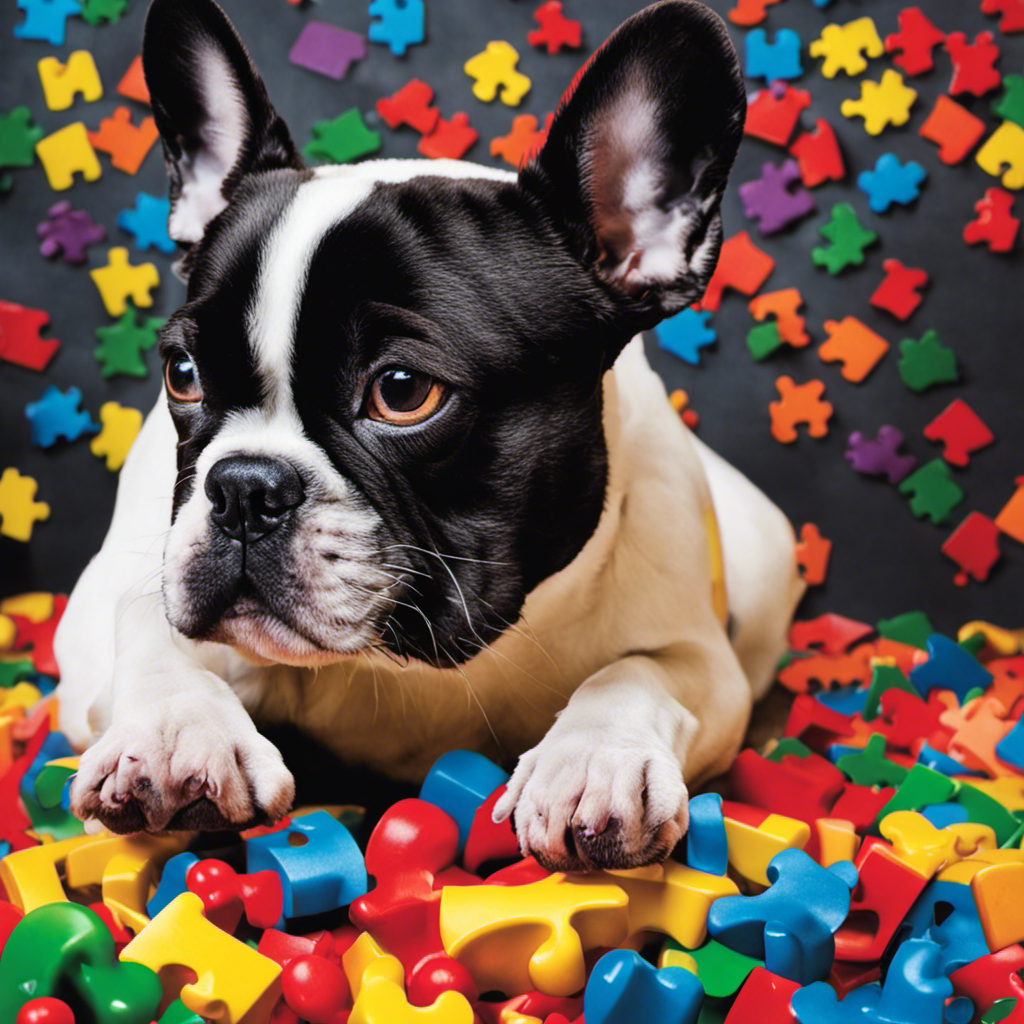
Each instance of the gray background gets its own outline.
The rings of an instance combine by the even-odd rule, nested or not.
[[[972,160],[949,169],[916,133],[938,94],[948,88],[950,64],[940,50],[935,71],[909,81],[920,93],[910,124],[873,138],[838,113],[841,100],[859,94],[859,84],[843,75],[828,82],[805,50],[824,24],[870,14],[883,37],[896,29],[897,0],[838,0],[824,12],[807,0],[790,0],[770,8],[766,28],[793,27],[803,37],[805,77],[796,84],[811,91],[815,102],[804,118],[827,117],[840,137],[850,173],[845,181],[815,190],[819,212],[784,234],[762,241],[742,213],[735,186],[756,177],[764,160],[783,158],[781,150],[749,138],[742,148],[725,209],[727,235],[746,227],[778,263],[764,290],[799,286],[815,343],[824,339],[823,321],[856,315],[894,344],[933,327],[956,349],[965,374],[961,384],[916,396],[901,384],[893,351],[863,385],[849,385],[810,348],[754,364],[743,341],[752,322],[744,300],[732,293],[713,319],[720,338],[694,369],[648,342],[654,364],[670,387],[686,387],[701,418],[699,433],[777,500],[797,525],[814,520],[835,543],[829,580],[809,596],[803,613],[833,610],[872,621],[911,608],[926,608],[946,630],[979,615],[1014,625],[1024,570],[1024,550],[1004,538],[1004,559],[987,585],[953,586],[955,567],[938,552],[942,540],[970,509],[995,515],[1012,493],[1019,460],[1022,248],[1002,257],[965,246],[959,234],[985,189],[995,184]],[[163,279],[151,314],[169,314],[183,299],[183,288],[171,275],[167,256],[139,252],[116,224],[117,213],[133,204],[136,192],[163,193],[165,182],[158,146],[134,179],[112,168],[103,154],[103,178],[53,194],[40,167],[13,171],[14,189],[0,200],[0,298],[48,310],[62,349],[44,375],[0,363],[0,463],[36,477],[53,513],[26,545],[0,537],[0,595],[32,588],[67,590],[101,542],[113,503],[117,477],[89,452],[87,438],[43,451],[31,445],[23,408],[50,384],[79,387],[93,416],[107,399],[148,409],[159,388],[159,367],[151,350],[149,379],[101,378],[93,353],[95,328],[110,322],[85,268],[47,261],[38,254],[35,227],[51,204],[66,197],[107,226],[109,242],[90,250],[89,266],[103,265],[110,245],[128,245],[132,262],[157,262]],[[375,127],[374,102],[416,76],[433,85],[443,116],[464,109],[482,137],[467,157],[489,164],[488,140],[508,132],[514,113],[550,111],[584,57],[623,19],[643,5],[632,0],[566,0],[566,13],[583,21],[585,51],[551,56],[526,44],[535,0],[428,0],[428,42],[400,59],[376,44],[340,83],[292,66],[286,57],[303,24],[312,17],[363,32],[368,23],[365,0],[328,0],[295,8],[282,0],[224,0],[300,147],[310,140],[312,124],[357,105]],[[0,111],[26,103],[47,133],[80,118],[91,128],[121,103],[145,111],[115,94],[116,84],[138,50],[146,3],[136,0],[120,24],[95,28],[71,18],[65,47],[14,39],[11,28],[22,17],[11,1],[0,7]],[[907,433],[910,449],[924,462],[939,450],[921,437],[921,429],[957,395],[967,399],[999,439],[957,475],[968,496],[944,529],[914,519],[905,500],[888,483],[855,475],[843,457],[847,434],[893,422]],[[836,411],[828,439],[779,446],[768,432],[768,406],[781,373],[824,379]],[[507,39],[518,48],[534,87],[518,110],[475,100],[461,65],[492,39]],[[811,263],[810,251],[834,201],[851,200],[864,222],[882,236],[864,266],[833,279]],[[91,49],[100,67],[107,95],[60,113],[46,110],[35,65],[42,56]],[[921,162],[930,176],[916,205],[873,216],[854,178],[887,150]],[[923,304],[905,326],[867,304],[889,255],[930,272],[933,281]],[[924,11],[945,31],[994,31],[1005,73],[1024,69],[1024,35],[1004,36],[973,0],[920,0]],[[408,128],[393,133],[383,126],[383,157],[413,157],[418,136]],[[994,128],[992,96],[962,100]],[[863,76],[877,79],[891,61],[882,57]],[[724,14],[732,0],[712,0],[711,6]],[[741,52],[745,30],[731,28]]]

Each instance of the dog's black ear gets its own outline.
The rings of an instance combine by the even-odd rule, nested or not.
[[[661,0],[622,24],[590,61],[561,102],[542,150],[521,172],[521,184],[538,196],[568,236],[577,257],[609,287],[639,326],[648,326],[694,302],[703,293],[717,261],[722,235],[720,203],[741,138],[746,108],[744,85],[736,53],[721,18],[696,0]]]
[[[245,174],[287,167],[300,169],[304,166],[284,123],[272,108],[262,79],[227,16],[213,0],[154,0],[147,15],[143,45],[143,66],[156,124],[161,134],[170,184],[171,212],[169,222],[169,236],[185,248],[200,240],[208,223],[226,206],[234,189]]]

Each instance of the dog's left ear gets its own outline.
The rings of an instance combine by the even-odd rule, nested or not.
[[[576,256],[609,288],[634,327],[647,327],[694,302],[703,293],[717,261],[722,235],[720,204],[742,134],[746,108],[744,85],[736,53],[721,18],[696,0],[661,0],[627,20],[595,54],[559,107],[542,151],[520,173],[521,184],[539,198],[568,237]]]

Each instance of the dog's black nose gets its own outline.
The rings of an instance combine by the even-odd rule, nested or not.
[[[269,533],[282,523],[292,511],[303,502],[305,494],[301,478],[295,468],[284,460],[260,456],[235,455],[220,459],[210,470],[205,481],[205,492],[212,504],[211,519],[221,532],[232,539],[252,543]]]

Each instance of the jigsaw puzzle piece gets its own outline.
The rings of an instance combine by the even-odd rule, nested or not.
[[[821,381],[811,380],[799,386],[788,376],[780,376],[775,383],[781,399],[770,403],[771,431],[774,438],[781,443],[793,443],[797,438],[797,424],[807,424],[811,437],[820,438],[828,434],[828,421],[833,413],[833,406],[824,400],[825,385]]]
[[[372,19],[368,31],[369,42],[387,44],[395,56],[403,56],[409,46],[423,43],[425,38],[425,9],[424,0],[372,0],[369,6],[369,14]]]
[[[996,517],[995,522],[1002,532],[1024,545],[1024,477],[1017,477],[1015,481],[1017,488],[1014,494]]]
[[[88,247],[106,239],[106,231],[103,225],[96,223],[86,211],[73,211],[70,201],[62,201],[49,208],[46,219],[37,225],[37,236],[43,240],[40,246],[40,253],[47,257],[62,255],[65,262],[72,265],[79,265],[86,261]]]
[[[1002,79],[995,65],[1001,55],[991,32],[980,32],[972,43],[968,43],[964,32],[954,32],[947,36],[944,46],[953,64],[953,74],[948,90],[949,94],[954,96],[966,93],[979,97],[999,87]]]
[[[985,689],[993,682],[993,676],[978,661],[959,644],[937,632],[927,639],[928,660],[914,669],[910,675],[910,680],[921,695],[926,697],[931,689],[948,689],[953,691],[961,702],[971,690],[979,687]],[[945,469],[945,464],[936,459],[936,464]]]
[[[801,40],[798,34],[791,29],[779,29],[775,34],[773,41],[769,43],[764,29],[757,28],[748,33],[745,42],[745,74],[751,78],[763,78],[767,81],[795,79],[803,75],[803,70],[800,58]]]
[[[376,104],[377,112],[391,129],[396,129],[403,124],[411,127],[422,135],[429,135],[436,126],[440,115],[438,107],[432,105],[435,91],[426,83],[417,79],[413,79],[391,96],[379,99]]]
[[[982,12],[990,15],[997,14],[1001,15],[999,27],[1002,32],[1009,34],[1024,31],[1024,0],[982,0],[981,7]]]
[[[90,444],[90,451],[97,457],[105,457],[108,470],[117,471],[122,467],[130,449],[142,427],[143,415],[140,410],[122,406],[113,400],[101,405],[99,416],[103,427]]]
[[[118,107],[110,117],[101,120],[98,132],[89,132],[89,139],[94,149],[110,154],[114,168],[129,174],[136,174],[159,136],[154,118],[150,116],[144,117],[137,126],[132,123],[132,115],[129,107]]]
[[[973,453],[986,447],[996,440],[991,431],[969,405],[961,399],[956,399],[941,413],[924,428],[924,437],[930,441],[944,443],[943,457],[951,464],[960,467],[967,466]]]
[[[897,54],[891,59],[907,75],[914,76],[932,70],[934,66],[933,49],[946,41],[946,35],[933,24],[919,7],[911,7],[901,10],[898,14],[899,31],[886,37],[885,48],[887,52]]]
[[[798,288],[789,288],[756,296],[747,306],[755,320],[762,322],[770,315],[774,315],[780,340],[794,347],[804,347],[809,344],[810,338],[805,329],[805,319],[797,313],[803,304],[803,299]]]
[[[113,317],[120,317],[126,312],[129,297],[136,307],[150,307],[153,303],[151,292],[160,283],[159,272],[153,263],[130,265],[128,249],[124,247],[116,247],[109,250],[107,265],[90,271],[90,275],[99,291],[106,310]]]
[[[78,409],[83,395],[77,387],[70,387],[63,393],[56,386],[50,385],[40,399],[27,405],[24,413],[31,423],[32,442],[46,449],[62,438],[72,442],[85,433],[98,431],[99,426],[92,421],[88,412]]]
[[[141,55],[135,57],[116,88],[118,94],[148,106],[150,105],[150,98],[143,71]]]
[[[989,138],[978,152],[976,158],[978,165],[989,174],[995,177],[1001,177],[1001,182],[1004,187],[1015,190],[1024,188],[1024,129],[1011,121],[1004,121]]]
[[[927,272],[923,270],[904,266],[898,259],[888,259],[882,262],[886,276],[869,299],[872,305],[885,310],[901,321],[906,321],[924,300],[919,290],[927,286],[929,279]]]
[[[1010,74],[1003,77],[1004,94],[992,104],[993,113],[1003,119],[1011,121],[1024,128],[1024,75]],[[1024,0],[1020,1],[1024,6]]]
[[[136,195],[135,207],[121,211],[117,221],[118,227],[133,235],[138,248],[145,251],[151,248],[155,248],[168,255],[176,252],[176,245],[170,238],[167,232],[167,225],[170,213],[170,201],[165,197],[158,197],[141,192]]]
[[[759,231],[764,235],[774,234],[817,209],[814,197],[802,185],[802,179],[798,163],[794,160],[787,160],[780,167],[768,162],[762,166],[760,178],[740,185],[738,191],[747,217],[758,221]]]
[[[26,16],[23,22],[14,26],[14,36],[19,39],[36,40],[48,42],[54,46],[63,46],[65,42],[67,17],[81,13],[82,9],[81,4],[75,0],[18,0],[17,5],[20,10],[24,11]]]
[[[714,343],[717,339],[717,334],[710,322],[713,315],[705,310],[697,311],[691,307],[684,310],[659,324],[655,331],[660,347],[692,365],[699,365],[701,349]]]
[[[842,201],[833,206],[829,222],[819,229],[820,234],[830,242],[829,246],[813,248],[811,255],[815,265],[824,267],[829,274],[834,276],[849,267],[863,265],[865,250],[879,240],[877,234],[861,225],[851,204]]]
[[[944,94],[940,94],[933,109],[919,129],[919,135],[939,145],[939,157],[945,164],[954,165],[962,161],[982,138],[987,128],[984,121]]]
[[[140,324],[137,312],[133,306],[128,306],[118,321],[110,325],[96,329],[95,334],[100,343],[93,353],[101,364],[100,371],[105,379],[118,374],[144,378],[149,372],[142,353],[157,343],[157,332],[163,321],[159,318],[146,318]]]
[[[818,527],[812,523],[807,523],[801,527],[799,540],[796,545],[796,561],[803,570],[804,581],[809,586],[815,586],[824,583],[833,543],[822,536]]]
[[[909,205],[919,197],[921,185],[928,175],[922,165],[908,160],[904,165],[894,153],[885,153],[878,157],[874,170],[862,171],[857,180],[859,188],[869,196],[869,204],[872,211],[879,214],[887,211],[893,203]]]
[[[861,74],[867,67],[866,57],[875,58],[882,56],[886,50],[871,17],[861,17],[844,25],[830,24],[824,28],[820,37],[809,45],[810,56],[824,58],[821,73],[827,78],[834,78],[840,70],[852,77]]]
[[[782,1],[780,0],[737,0],[736,7],[727,12],[727,16],[732,23],[744,27],[749,27],[761,23],[767,15],[767,7]]]
[[[517,69],[519,53],[507,41],[490,41],[482,52],[469,59],[464,66],[465,73],[474,80],[472,90],[475,97],[483,102],[491,102],[498,97],[506,106],[518,106],[532,86],[531,80]]]
[[[90,25],[97,26],[104,22],[113,24],[119,21],[129,6],[130,0],[83,0],[82,18]]]
[[[940,550],[959,566],[961,571],[954,577],[954,583],[959,586],[965,586],[970,578],[983,583],[1002,554],[999,548],[999,529],[995,522],[980,512],[971,512],[942,545]]]
[[[911,510],[916,517],[921,518],[927,517],[933,524],[940,525],[947,521],[952,511],[964,498],[964,492],[952,479],[948,466],[942,459],[936,459],[925,464],[905,479],[899,486],[900,493],[910,497]]]
[[[366,58],[366,40],[361,34],[330,24],[316,20],[306,22],[299,36],[289,52],[288,60],[293,64],[337,80],[343,80],[353,62]],[[422,0],[407,0],[406,6],[413,8],[417,2],[422,7]]]
[[[76,95],[80,94],[85,102],[94,102],[103,97],[103,87],[93,55],[85,50],[71,52],[65,64],[53,56],[41,59],[37,66],[47,107],[54,111],[67,110],[73,105]]]
[[[44,370],[60,347],[58,339],[42,339],[39,332],[49,323],[49,315],[43,311],[37,310],[0,300],[0,359],[27,368],[39,371]]]
[[[789,148],[790,153],[797,159],[804,184],[808,187],[815,187],[827,181],[840,181],[845,178],[846,172],[843,156],[833,129],[829,123],[820,117],[813,131],[802,133]]]
[[[839,322],[828,320],[824,325],[829,338],[818,348],[819,356],[825,362],[842,362],[841,375],[852,383],[862,383],[884,356],[890,347],[887,341],[854,317],[848,316]]]
[[[680,966],[657,969],[632,950],[619,949],[605,954],[594,967],[586,987],[584,998],[584,1016],[589,1024],[631,1024],[638,1019],[656,1021],[660,1024],[696,1024],[704,999],[704,987],[694,973]]]
[[[582,26],[580,22],[566,18],[563,12],[563,6],[560,0],[547,0],[533,14],[541,28],[529,31],[527,39],[531,46],[546,47],[549,55],[557,54],[562,48],[577,49],[582,45]]]
[[[975,204],[974,209],[978,215],[976,219],[965,226],[963,233],[964,242],[973,245],[985,242],[991,252],[1008,252],[1013,249],[1019,232],[1021,221],[1012,214],[1014,195],[1002,189],[993,187],[986,190],[984,197]]]
[[[758,91],[748,101],[747,116],[744,126],[745,133],[782,146],[786,145],[799,121],[801,112],[810,106],[811,97],[809,92],[794,87],[782,81],[773,81],[764,89]]]
[[[345,163],[354,161],[379,150],[381,146],[381,134],[366,127],[361,111],[356,108],[352,108],[332,120],[318,122],[313,127],[313,139],[303,149],[303,154],[310,159],[326,160],[336,163]]]
[[[900,358],[898,368],[901,378],[906,386],[916,392],[922,392],[937,384],[957,382],[960,375],[956,353],[942,342],[936,330],[930,328],[920,340],[904,339],[899,343]]]
[[[876,476],[885,475],[891,484],[897,484],[905,478],[917,464],[917,458],[912,455],[900,454],[899,450],[904,442],[904,434],[895,427],[886,425],[879,428],[876,439],[869,439],[858,431],[850,435],[845,456],[857,472],[867,475]]]
[[[36,152],[42,162],[50,187],[56,191],[64,191],[74,183],[74,173],[81,173],[86,182],[98,180],[102,173],[100,162],[90,141],[90,135],[82,122],[76,122],[62,128],[40,140],[36,145]]]
[[[435,127],[430,133],[421,137],[416,150],[423,156],[433,159],[461,159],[479,138],[477,131],[470,125],[468,115],[463,112],[455,112],[450,120],[439,118]]]
[[[499,156],[515,168],[519,168],[535,155],[543,145],[553,120],[553,114],[548,114],[546,126],[542,130],[535,115],[525,114],[514,116],[512,124],[512,128],[508,135],[493,139],[490,144],[490,152],[492,156]]]
[[[0,535],[24,542],[30,540],[34,524],[48,518],[50,514],[50,507],[47,503],[35,501],[38,484],[32,477],[21,475],[17,469],[8,466],[0,476]]]
[[[775,260],[753,243],[748,232],[744,231],[728,238],[722,245],[717,266],[704,294],[700,301],[702,309],[714,312],[719,309],[725,288],[732,288],[750,297],[758,292],[774,268]]]
[[[9,167],[29,167],[35,162],[35,146],[43,136],[43,129],[34,124],[29,109],[23,105],[12,109],[9,114],[0,114],[0,168]],[[10,176],[0,174],[0,193],[10,188]]]
[[[905,85],[901,73],[890,69],[884,72],[879,82],[867,80],[861,82],[861,98],[844,100],[840,108],[842,115],[848,118],[858,116],[863,118],[865,131],[872,135],[879,135],[887,126],[902,126],[910,119],[910,111],[917,98],[917,91]]]

